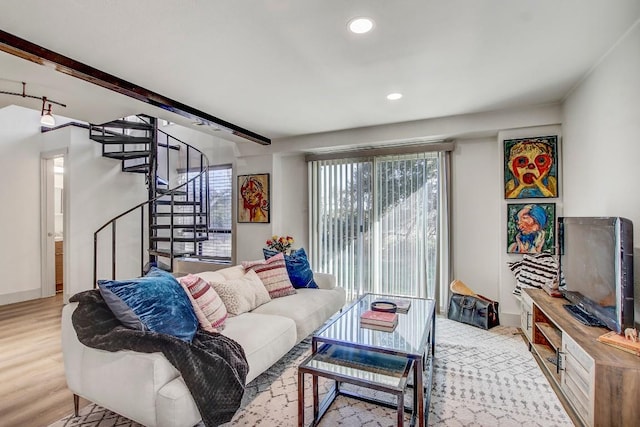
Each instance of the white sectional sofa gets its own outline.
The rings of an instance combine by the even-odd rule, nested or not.
[[[195,403],[180,374],[161,353],[141,353],[130,351],[110,352],[87,347],[79,342],[72,324],[71,316],[78,303],[69,303],[62,310],[62,343],[65,371],[68,387],[73,392],[77,410],[78,395],[148,427],[183,427],[193,426],[200,422],[201,417]],[[250,312],[228,318],[221,333],[231,338],[241,345],[245,352],[249,367],[246,384],[265,371],[298,343],[319,327],[344,306],[346,297],[344,289],[336,286],[334,275],[314,273],[314,279],[320,289],[298,289],[296,294],[274,299]],[[217,276],[226,279],[240,278],[244,271],[240,265],[202,274],[206,281]]]

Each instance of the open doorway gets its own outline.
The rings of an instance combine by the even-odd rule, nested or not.
[[[65,166],[65,152],[56,152],[42,153],[42,233],[42,261],[41,265],[42,277],[41,294],[43,298],[64,292],[64,260],[65,234],[64,230],[65,200],[65,176],[64,172]]]
[[[63,289],[63,264],[64,254],[63,247],[64,241],[63,237],[64,211],[64,157],[58,157],[53,159],[54,165],[54,235],[55,257],[55,293],[62,293]]]

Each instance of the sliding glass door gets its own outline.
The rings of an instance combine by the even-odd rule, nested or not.
[[[310,233],[312,264],[316,270],[336,274],[340,286],[346,287],[349,298],[368,292],[425,297],[435,297],[439,260],[439,229],[441,210],[441,198],[442,152],[424,153],[351,159],[310,161]]]

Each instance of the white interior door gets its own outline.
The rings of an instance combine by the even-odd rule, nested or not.
[[[42,223],[41,232],[41,261],[42,281],[41,285],[42,293],[42,297],[46,297],[55,295],[55,214],[54,210],[55,196],[54,158],[41,158],[41,217]]]

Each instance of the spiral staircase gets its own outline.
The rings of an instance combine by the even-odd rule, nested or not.
[[[152,264],[169,271],[173,270],[175,259],[181,257],[198,257],[202,252],[201,242],[208,240],[209,220],[208,159],[200,150],[158,129],[157,119],[150,116],[138,115],[98,125],[89,125],[90,139],[102,144],[102,156],[121,161],[122,172],[144,174],[148,193],[148,200],[133,207],[108,221],[94,233],[94,281],[105,278],[116,279],[118,272],[118,262],[124,259],[130,266],[134,257],[142,275]],[[124,235],[118,226],[127,227]],[[104,267],[105,263],[110,265],[106,273]],[[139,246],[139,250],[133,250],[134,245]],[[132,228],[132,222],[140,225]]]

